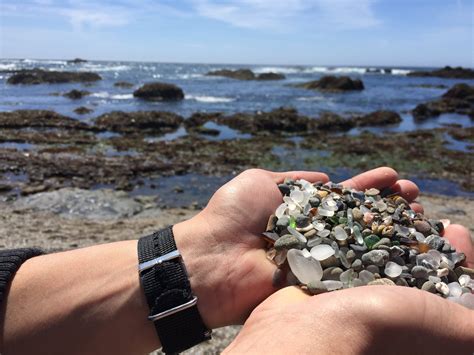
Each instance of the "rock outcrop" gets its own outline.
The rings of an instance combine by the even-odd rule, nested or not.
[[[53,111],[45,110],[18,110],[10,112],[0,112],[0,128],[10,129],[31,128],[56,128],[65,129],[88,130],[93,130],[93,127],[77,120],[57,113]]]
[[[72,60],[68,60],[67,63],[70,64],[79,64],[86,63],[87,61],[87,60],[79,58],[76,58]]]
[[[411,72],[407,74],[408,76],[421,77],[432,77],[460,79],[474,79],[474,70],[467,68],[457,67],[453,68],[449,66],[447,66],[441,69],[430,71],[417,71]]]
[[[143,111],[129,112],[116,111],[104,114],[98,117],[95,122],[98,129],[123,133],[144,133],[148,132],[159,133],[166,133],[174,131],[180,126],[184,119],[180,116],[174,113],[158,111]]]
[[[422,121],[430,118],[439,116],[443,113],[456,113],[465,115],[469,115],[474,120],[474,87],[463,83],[455,85],[444,94],[440,99],[425,103],[420,104],[412,110],[412,114],[416,121]]]
[[[146,100],[155,101],[175,101],[184,99],[184,94],[183,90],[179,87],[173,84],[160,82],[154,82],[145,84],[141,87],[134,91],[133,95],[138,98]]]
[[[73,89],[73,90],[70,91],[62,95],[65,97],[75,100],[80,99],[91,94],[89,91]]]
[[[282,80],[286,78],[283,74],[271,72],[267,72],[257,75],[249,69],[239,69],[235,70],[223,69],[209,72],[205,75],[212,76],[219,76],[226,77],[239,80]]]
[[[37,84],[55,84],[79,82],[86,83],[94,82],[103,79],[97,73],[85,72],[73,72],[51,71],[47,71],[40,69],[23,69],[16,72],[8,78],[7,83],[15,85],[20,84],[36,85]]]
[[[295,85],[293,86],[307,89],[331,92],[359,91],[365,89],[362,81],[358,79],[354,79],[354,80],[347,76],[324,76],[319,80],[317,80]]]
[[[279,73],[269,72],[265,72],[267,73],[262,73],[258,75],[256,79],[259,80],[282,80],[286,78],[283,74]]]

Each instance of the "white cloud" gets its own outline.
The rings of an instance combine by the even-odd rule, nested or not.
[[[381,22],[376,18],[373,8],[374,0],[246,0],[232,0],[228,1],[208,0],[193,0],[194,7],[198,15],[228,23],[237,27],[256,29],[274,29],[287,30],[301,22],[301,18],[317,27],[335,26],[335,30],[357,29],[377,26]]]

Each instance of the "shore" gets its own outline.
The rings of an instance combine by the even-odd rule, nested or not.
[[[145,198],[136,198],[132,200],[139,204],[133,205],[134,211],[141,211],[128,217],[116,218],[90,218],[90,215],[81,217],[67,212],[55,213],[50,210],[44,210],[31,202],[24,204],[16,202],[6,202],[0,203],[0,247],[7,248],[34,246],[40,247],[50,252],[60,251],[123,240],[132,239],[145,235],[165,226],[190,218],[200,211],[199,209],[187,208],[161,208],[152,204]],[[472,235],[474,235],[474,199],[423,194],[419,199],[425,209],[425,214],[431,218],[448,218],[453,223],[463,224],[470,229]],[[234,338],[240,329],[239,325],[219,329],[214,332],[212,341],[198,346],[185,353],[196,353],[215,354],[221,352]],[[126,197],[112,195],[107,201],[121,200],[128,201]],[[122,209],[121,214],[126,214],[126,210]],[[141,205],[141,209],[136,208]]]

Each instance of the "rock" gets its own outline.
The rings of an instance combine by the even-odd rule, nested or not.
[[[295,85],[297,87],[314,90],[326,91],[331,92],[358,91],[363,90],[364,86],[361,80],[357,79],[353,80],[349,77],[345,76],[324,76],[319,80],[317,80]]]
[[[351,267],[351,268],[355,270],[353,271],[359,272],[362,268],[363,267],[362,262],[360,259],[355,259],[352,264]]]
[[[202,134],[204,135],[217,136],[220,134],[220,130],[203,126],[198,126],[191,129],[189,130],[192,131],[194,133]]]
[[[412,276],[418,279],[428,279],[429,273],[430,275],[430,270],[422,266],[416,265],[418,266],[414,266],[411,271]]]
[[[15,208],[20,209],[32,209],[40,211],[50,211],[63,217],[68,218],[107,219],[117,219],[126,217],[130,217],[142,211],[142,205],[130,198],[124,193],[106,189],[104,190],[85,190],[74,188],[64,188],[59,190],[48,192],[43,192],[27,197],[21,198],[14,203]]]
[[[123,89],[128,88],[132,88],[134,85],[132,83],[124,81],[119,81],[114,83],[114,87],[125,88]]]
[[[85,72],[49,71],[38,69],[23,69],[16,72],[8,78],[7,83],[15,85],[18,84],[42,84],[46,83],[53,84],[79,82],[88,83],[94,82],[102,79],[97,73]]]
[[[459,277],[464,274],[465,274],[471,277],[471,279],[474,279],[474,270],[473,268],[469,268],[461,266],[459,266],[454,269],[455,272],[458,276]]]
[[[343,271],[341,268],[337,267],[330,267],[323,270],[323,275],[322,280],[334,280],[338,281],[340,279],[340,275],[341,275]]]
[[[366,285],[383,285],[392,286],[396,286],[396,285],[392,280],[385,278],[379,278],[381,279],[376,279],[372,281],[371,281]]]
[[[277,251],[283,250],[294,249],[301,249],[305,247],[305,243],[301,242],[299,239],[294,236],[290,234],[287,234],[282,236],[275,242],[274,247]]]
[[[457,113],[463,115],[474,115],[474,86],[470,86],[466,84],[456,84],[450,89],[439,99],[426,103],[420,104],[412,110],[412,114],[416,121],[422,121],[432,117],[436,117],[443,113]]]
[[[174,84],[158,82],[154,82],[145,84],[141,87],[133,92],[134,97],[140,98],[145,100],[156,101],[173,101],[180,100],[184,99],[184,95],[183,90]]]
[[[334,256],[330,256],[330,257],[320,261],[321,266],[324,268],[339,266],[340,264],[340,262],[338,258],[333,255]]]
[[[417,231],[424,234],[425,236],[429,234],[431,230],[431,225],[426,221],[422,220],[418,220],[414,222],[414,226]]]
[[[70,64],[79,64],[86,63],[87,61],[87,60],[79,58],[76,58],[72,60],[68,60],[67,63]]]
[[[74,108],[74,112],[81,115],[86,114],[92,113],[95,110],[82,106],[81,107],[77,107],[75,110]]]
[[[321,114],[315,122],[316,127],[318,130],[343,131],[348,131],[356,126],[355,120],[350,119],[342,117],[334,113],[325,112]]]
[[[430,71],[416,71],[408,73],[407,76],[428,77],[452,78],[457,79],[474,79],[474,70],[468,68],[464,68],[460,67],[453,68],[449,66],[447,66],[441,69]]]
[[[10,112],[0,112],[0,128],[12,129],[29,128],[55,128],[85,130],[94,130],[94,128],[84,123],[77,120],[57,113],[53,111],[45,110],[18,110]]]
[[[328,292],[328,290],[326,286],[323,282],[319,281],[313,281],[315,282],[311,282],[306,285],[307,290],[313,295],[317,295],[323,293]]]
[[[80,99],[83,97],[91,94],[89,91],[79,90],[74,89],[62,95],[65,97],[76,100],[76,99]]]
[[[96,118],[95,122],[97,127],[102,130],[124,133],[142,132],[168,133],[177,129],[184,120],[182,117],[174,113],[158,111],[141,111],[129,112],[116,111],[104,114]]]
[[[287,78],[283,75],[283,74],[271,72],[266,72],[268,73],[262,73],[258,75],[256,79],[259,80],[282,80]]]
[[[379,110],[364,116],[356,118],[356,125],[360,127],[369,126],[381,126],[395,124],[402,122],[401,116],[396,112],[383,110]]]
[[[252,80],[256,79],[256,77],[254,73],[249,69],[239,69],[235,70],[221,69],[223,70],[218,70],[209,72],[205,75],[212,76],[220,76],[241,80]]]
[[[425,291],[427,291],[431,293],[436,293],[436,288],[435,284],[431,281],[427,281],[424,283],[423,284],[421,289]]]
[[[362,255],[362,262],[365,264],[372,264],[378,266],[384,266],[387,261],[388,261],[389,257],[389,253],[385,250],[372,250]]]

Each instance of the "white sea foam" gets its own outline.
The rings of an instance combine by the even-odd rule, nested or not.
[[[155,78],[160,78],[163,76],[160,74],[153,74],[152,77]]]
[[[218,103],[231,102],[236,100],[235,98],[219,97],[200,95],[185,95],[185,99],[194,100],[199,102],[212,103]]]
[[[32,59],[24,59],[20,62],[26,64],[43,64],[62,65],[66,65],[67,63],[66,61],[60,60],[44,60],[38,59],[40,60]]]
[[[310,97],[302,97],[296,99],[299,101],[330,101],[327,97],[319,96],[312,96]]]
[[[107,92],[104,91],[100,92],[94,93],[89,96],[94,97],[105,99],[107,99],[124,100],[133,99],[133,94],[117,94],[113,95]]]
[[[100,72],[119,71],[126,71],[130,69],[131,69],[131,67],[127,65],[113,65],[95,64],[87,63],[78,68],[79,71],[96,71]]]
[[[258,74],[263,73],[272,72],[277,73],[288,74],[292,74],[302,72],[304,68],[294,67],[258,67],[260,68],[255,68],[253,71]]]
[[[179,78],[184,79],[188,79],[201,77],[204,75],[202,74],[180,74],[176,76]]]
[[[401,69],[392,69],[391,73],[394,75],[406,75],[411,72],[411,70]]]
[[[11,63],[7,64],[0,64],[0,70],[14,70],[18,68],[15,63]]]

